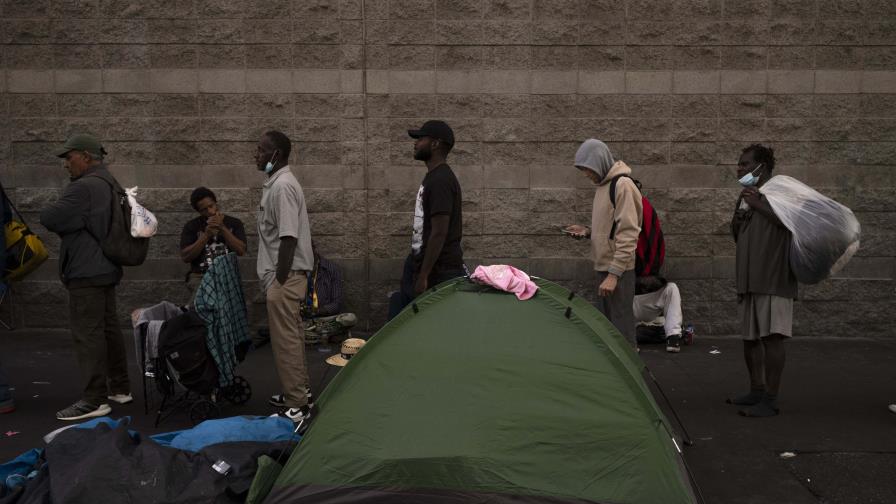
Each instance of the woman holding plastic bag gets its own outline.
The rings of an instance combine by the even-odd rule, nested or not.
[[[793,302],[797,295],[797,281],[790,264],[792,234],[773,211],[768,199],[761,193],[761,187],[771,179],[775,165],[774,150],[757,144],[744,148],[738,162],[737,174],[740,183],[744,188],[737,202],[731,225],[733,237],[736,243],[736,281],[745,359],[750,379],[750,391],[746,394],[728,399],[728,403],[743,406],[738,413],[751,417],[767,417],[779,414],[777,398],[785,361],[784,340],[792,336]]]

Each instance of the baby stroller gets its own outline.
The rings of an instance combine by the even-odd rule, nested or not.
[[[143,383],[146,414],[154,400],[155,391],[161,394],[155,425],[178,410],[188,409],[189,418],[195,424],[220,415],[220,404],[222,399],[236,405],[245,404],[251,397],[251,385],[246,379],[234,373],[235,366],[243,360],[250,344],[245,305],[235,253],[216,258],[200,284],[192,307],[179,307],[165,301],[134,314],[135,339],[143,374]]]

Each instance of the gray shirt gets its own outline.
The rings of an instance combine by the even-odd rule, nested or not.
[[[311,271],[314,263],[311,243],[310,226],[302,188],[288,165],[274,172],[263,185],[260,206],[257,213],[257,225],[259,240],[257,260],[257,271],[264,292],[270,287],[275,279],[281,237],[292,237],[297,239],[297,245],[290,270]]]
[[[749,206],[743,209],[740,198],[731,225],[733,236],[736,242],[736,289],[739,296],[746,294],[764,294],[793,299],[797,298],[798,284],[790,266],[790,250],[792,237],[790,232],[775,215],[764,196],[760,196],[760,203],[766,211],[761,212]]]

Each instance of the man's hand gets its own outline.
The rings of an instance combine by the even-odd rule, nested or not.
[[[616,288],[618,281],[618,277],[610,272],[600,285],[598,291],[598,295],[601,297],[606,297],[612,295]]]
[[[207,219],[206,234],[210,237],[217,235],[221,232],[223,224],[223,219],[224,215],[221,213],[213,215]]]
[[[752,207],[756,207],[760,200],[760,194],[758,188],[754,187],[747,187],[742,190],[741,196],[746,203]]]
[[[588,228],[584,226],[576,224],[572,224],[574,225],[569,225],[563,228],[563,231],[574,238],[578,239],[582,239],[587,237],[589,232]]]
[[[414,291],[415,296],[418,296],[425,292],[428,287],[428,282],[427,275],[420,274],[415,282]]]

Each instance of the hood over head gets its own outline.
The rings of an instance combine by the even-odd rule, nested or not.
[[[592,170],[598,175],[601,181],[604,180],[615,162],[609,147],[603,142],[594,138],[584,141],[577,151],[575,157],[575,166],[581,166]]]

